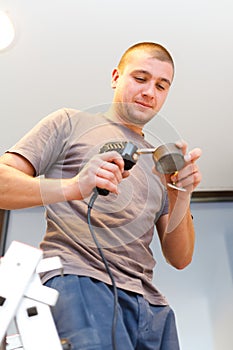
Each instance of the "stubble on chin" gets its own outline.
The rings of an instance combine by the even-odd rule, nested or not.
[[[151,110],[149,111],[144,110],[143,108],[133,103],[119,102],[114,104],[114,117],[112,114],[112,119],[118,119],[119,122],[124,124],[127,125],[131,125],[137,127],[143,128],[143,126],[149,122],[156,114],[156,112]]]
[[[133,104],[127,104],[129,105],[125,106],[125,111],[127,114],[127,118],[129,122],[133,123],[138,126],[143,126],[149,122],[156,114],[156,112],[152,110],[145,110],[145,109]]]

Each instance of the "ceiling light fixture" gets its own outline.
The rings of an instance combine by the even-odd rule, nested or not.
[[[0,9],[0,51],[2,51],[10,47],[13,42],[15,38],[15,29],[13,24],[10,18],[7,13],[8,12],[2,11]]]

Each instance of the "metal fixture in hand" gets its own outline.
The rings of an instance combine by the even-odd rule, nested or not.
[[[145,154],[152,153],[153,157],[157,171],[163,174],[177,174],[180,169],[182,169],[185,163],[183,154],[181,149],[176,146],[176,144],[172,143],[167,143],[169,144],[164,144],[160,146],[157,148],[151,148],[139,149],[137,150],[137,154]],[[186,191],[185,189],[181,187],[177,187],[175,183],[174,182],[172,183],[168,183],[167,185],[172,188],[176,189],[180,191]]]

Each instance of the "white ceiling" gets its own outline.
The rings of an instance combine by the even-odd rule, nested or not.
[[[233,125],[232,111],[233,51],[233,23],[232,19],[233,5],[232,0],[197,0],[193,1],[181,0],[146,0],[142,1],[136,0],[42,0],[37,2],[29,0],[1,0],[0,9],[8,11],[16,26],[17,36],[15,44],[10,50],[0,53],[0,94],[1,98],[0,111],[2,124],[0,130],[1,143],[0,148],[1,153],[21,136],[40,119],[55,109],[62,107],[71,107],[82,109],[111,102],[112,94],[110,84],[111,72],[117,63],[123,51],[130,45],[140,41],[156,41],[166,46],[173,55],[176,66],[176,74],[173,87],[161,114],[168,131],[165,138],[173,137],[178,135],[188,141],[191,147],[202,147],[203,155],[199,162],[203,175],[203,180],[199,190],[233,189],[233,155],[231,134]],[[149,130],[156,134],[160,132],[155,119]]]

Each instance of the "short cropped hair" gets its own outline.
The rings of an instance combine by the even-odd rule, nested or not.
[[[135,44],[127,49],[122,56],[118,64],[118,68],[122,73],[130,58],[130,54],[135,51],[139,50],[147,52],[153,57],[161,61],[169,62],[172,66],[174,72],[174,62],[172,57],[168,50],[160,44],[152,42],[142,42]]]

